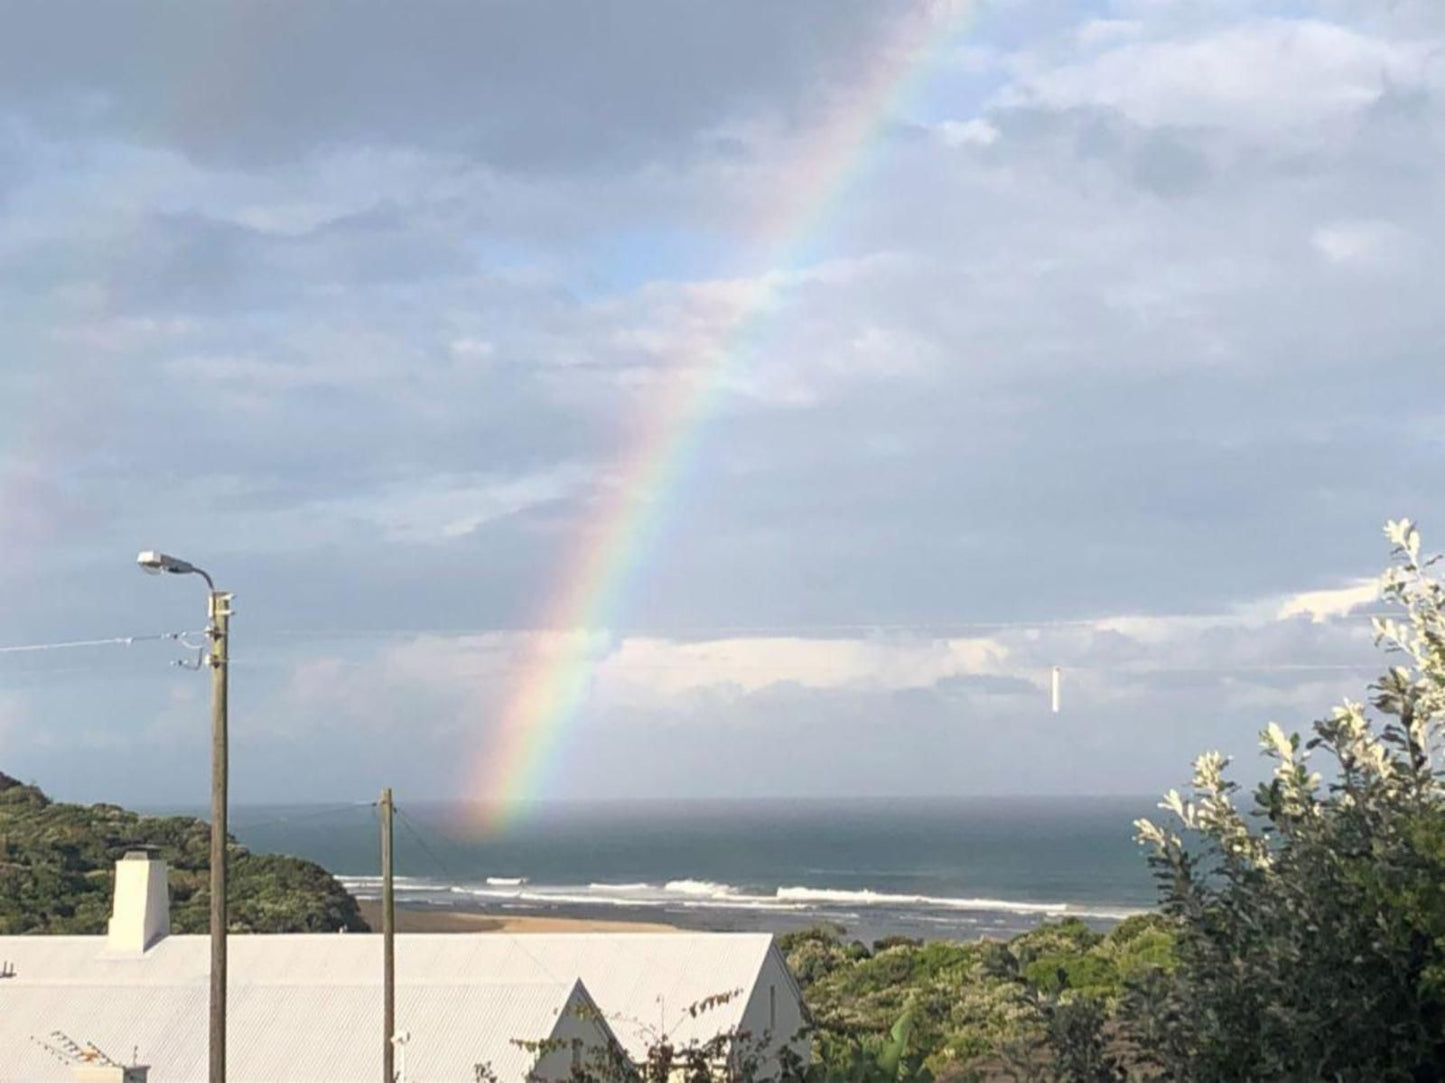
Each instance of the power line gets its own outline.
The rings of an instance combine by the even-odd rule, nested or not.
[[[448,867],[425,842],[412,824],[411,817],[405,815],[399,807],[393,806],[394,813],[403,826],[433,861],[446,879],[458,885],[464,880]],[[524,938],[513,938],[513,947],[532,960],[542,972],[547,974],[557,981],[563,980],[537,956],[524,945]],[[438,833],[439,838],[446,837]]]
[[[1011,666],[958,670],[957,676],[1009,676],[1017,674],[1048,671],[1055,665],[1071,673],[1110,673],[1136,675],[1215,672],[1219,673],[1317,671],[1357,672],[1378,669],[1378,660],[1353,663],[1307,662],[1171,665],[1141,661],[1114,664],[1072,663],[1062,660],[1056,663],[1030,662]],[[623,675],[654,673],[717,672],[720,680],[730,675],[783,673],[779,681],[789,680],[787,667],[776,664],[733,662],[726,658],[709,657],[640,664],[627,660],[616,662]],[[490,666],[450,667],[444,672],[447,678],[465,679],[498,677],[498,668]],[[328,664],[342,670],[372,670],[376,666],[373,660],[327,659]],[[292,664],[283,659],[261,660],[241,658],[232,661],[236,665],[283,668]],[[603,665],[612,659],[600,658],[592,660]],[[67,670],[62,672],[90,672],[86,670]],[[52,671],[40,671],[39,675],[47,675]]]
[[[171,640],[180,640],[188,636],[203,635],[205,631],[184,631],[155,634],[146,634],[87,640],[81,640],[13,645],[0,647],[0,654],[25,653],[116,645],[128,646],[140,642]]]
[[[948,631],[1067,628],[1087,628],[1132,621],[1183,621],[1195,623],[1259,623],[1261,618],[1240,614],[1197,614],[1127,615],[1043,620],[982,621],[925,624],[842,623],[782,626],[713,626],[615,633],[617,639],[644,636],[691,635],[773,635],[852,632],[938,634]],[[1267,664],[1173,666],[1140,661],[1112,664],[1071,664],[1060,658],[1064,670],[1082,673],[1137,675],[1180,673],[1358,672],[1373,668],[1375,663],[1286,662]],[[270,638],[322,640],[420,638],[458,639],[491,635],[540,634],[543,629],[393,629],[342,631],[315,629],[272,630]],[[184,642],[188,637],[204,635],[202,630],[21,644],[0,647],[0,655],[16,655],[165,641]],[[776,672],[777,666],[731,662],[724,657],[676,658],[663,662],[624,661],[621,666],[628,672],[681,672],[721,668],[725,673]],[[1327,615],[1320,623],[1400,615],[1395,612],[1366,612]],[[450,675],[460,679],[496,675],[492,667],[472,668],[451,669]],[[59,670],[35,670],[17,675],[33,678],[87,672],[78,666]],[[279,665],[285,662],[242,657],[231,662],[245,667]],[[330,663],[347,669],[368,666],[372,663],[331,658]],[[1039,664],[1010,667],[1013,673],[1049,668]],[[590,660],[594,665],[606,661],[599,657]]]
[[[393,811],[399,821],[421,848],[434,863],[445,878],[455,883],[460,883],[461,879],[431,848],[412,825],[411,818],[403,813],[399,807],[393,806]]]
[[[1086,628],[1139,621],[1166,621],[1233,624],[1276,623],[1289,618],[1233,613],[1124,613],[1086,618],[1066,618],[900,622],[804,622],[768,625],[671,625],[620,629],[598,628],[562,628],[527,626],[498,626],[478,628],[442,628],[404,627],[361,629],[277,629],[268,634],[281,638],[318,639],[466,638],[508,635],[539,635],[604,634],[622,638],[738,635],[781,636],[800,633],[857,632],[929,634],[963,630],[1026,630],[1075,627]],[[1317,623],[1400,616],[1399,611],[1329,614],[1315,619]]]
[[[303,629],[272,630],[269,635],[276,638],[325,640],[414,638],[429,637],[454,639],[498,635],[573,634],[611,634],[623,639],[652,636],[742,635],[779,636],[801,633],[856,632],[937,634],[949,631],[1090,627],[1130,621],[1170,621],[1258,623],[1260,619],[1240,614],[1120,614],[1088,618],[1029,619],[892,623],[878,622],[826,622],[765,625],[682,625],[631,630],[541,628],[535,627],[357,629],[353,630]],[[0,654],[30,653],[181,639],[206,633],[202,630],[0,646]],[[1322,617],[1321,621],[1400,616],[1396,611],[1335,614]]]
[[[232,824],[237,830],[250,830],[278,825],[284,823],[292,823],[305,821],[373,806],[376,802],[368,801],[360,801],[347,804],[331,806],[322,809],[293,813],[257,821],[243,821],[240,815],[233,814],[231,818]]]

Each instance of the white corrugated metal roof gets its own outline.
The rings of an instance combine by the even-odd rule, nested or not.
[[[503,1083],[521,1079],[529,1065],[511,1039],[548,1037],[579,979],[622,1045],[637,1057],[664,1032],[677,1043],[706,1039],[737,1025],[773,940],[768,934],[537,934],[522,936],[484,933],[397,935],[398,1027],[412,1031],[407,1074],[417,1080],[473,1080],[472,1064],[490,1060]],[[68,1073],[28,1039],[59,1028],[78,1041],[93,1041],[118,1060],[129,1061],[133,1047],[152,1068],[151,1083],[201,1079],[205,1072],[208,937],[170,936],[139,957],[107,954],[105,937],[0,937],[0,960],[13,964],[15,977],[0,979],[0,1081],[68,1079]],[[379,1070],[381,938],[373,934],[232,935],[229,942],[231,1079],[243,1081],[371,1079]],[[693,1017],[688,1006],[736,991],[733,1001]]]
[[[516,961],[515,951],[521,951],[550,975],[576,975],[584,982],[619,1041],[636,1060],[664,1033],[676,1044],[705,1040],[738,1026],[774,939],[770,934],[724,933],[623,934],[536,934],[506,937],[486,933],[468,937],[475,953],[468,965],[486,968]],[[687,1009],[707,998],[737,992],[732,1001],[692,1017]],[[500,943],[511,939],[515,946]]]
[[[150,1064],[150,1083],[203,1081],[207,1074],[207,988],[196,985],[134,987],[69,984],[33,986],[0,994],[0,1081],[34,1083],[72,1080],[70,1070],[29,1039],[60,1030],[78,1043],[92,1042],[118,1062]],[[378,1078],[381,1066],[381,1006],[377,985],[265,986],[236,983],[228,997],[228,1078],[249,1083],[351,1083]],[[543,1040],[551,1036],[574,991],[561,985],[402,986],[397,993],[397,1025],[413,1034],[406,1052],[408,1080],[473,1082],[475,1064],[489,1061],[503,1083],[522,1083],[535,1058],[512,1042],[512,1038]]]

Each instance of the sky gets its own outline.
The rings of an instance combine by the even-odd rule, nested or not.
[[[1415,517],[1431,549],[1444,483],[1445,10],[1420,2],[1189,0],[729,0],[512,0],[279,4],[52,1],[11,7],[0,57],[0,647],[196,630],[206,619],[200,582],[138,575],[134,553],[156,547],[203,565],[233,592],[232,796],[235,803],[367,800],[386,784],[409,798],[486,799],[487,750],[539,644],[581,641],[578,703],[541,739],[526,796],[557,798],[1153,793],[1186,780],[1193,755],[1217,747],[1256,771],[1256,734],[1269,721],[1300,729],[1364,686],[1385,661],[1369,642],[1370,581],[1386,564],[1385,519]],[[176,641],[0,653],[0,768],[73,800],[200,805],[209,793],[208,683]],[[581,630],[544,623],[577,555],[599,545],[631,556],[601,623]],[[686,444],[661,485],[641,485],[625,465],[659,415]],[[599,532],[601,507],[644,509],[647,536]],[[669,415],[672,391],[703,372],[709,389]],[[1049,711],[1049,671],[1063,667],[1061,711]]]

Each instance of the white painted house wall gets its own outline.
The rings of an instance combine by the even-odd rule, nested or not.
[[[760,1058],[764,1075],[777,1066],[778,1053],[786,1046],[805,1063],[811,1061],[811,1043],[802,1032],[807,1022],[801,993],[780,952],[774,943],[767,952],[739,1022],[739,1030],[749,1035]]]

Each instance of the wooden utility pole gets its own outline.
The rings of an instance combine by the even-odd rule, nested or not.
[[[195,668],[207,663],[212,671],[212,773],[209,884],[209,932],[210,938],[208,1083],[226,1083],[226,1017],[228,917],[227,904],[228,714],[229,632],[233,595],[217,589],[209,572],[187,561],[151,549],[138,554],[137,563],[147,574],[199,575],[208,587],[208,643],[204,659],[198,659]]]
[[[383,954],[383,1083],[395,1083],[394,1064],[395,1009],[394,1001],[395,983],[393,864],[393,816],[394,808],[391,788],[382,790],[379,806],[381,819],[382,908]]]
[[[229,632],[232,595],[212,588],[210,595],[210,664],[212,671],[212,807],[210,843],[210,880],[209,918],[211,951],[209,1005],[209,1083],[226,1083],[227,950],[228,924],[227,898],[228,722]]]

